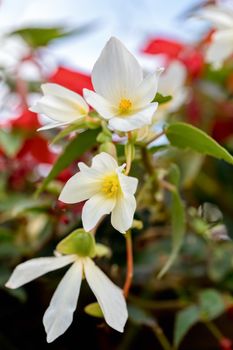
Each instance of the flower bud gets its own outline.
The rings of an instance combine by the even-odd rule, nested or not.
[[[117,159],[117,155],[116,146],[111,142],[105,142],[100,145],[100,152],[105,152],[109,154],[116,159]]]
[[[88,232],[86,232],[82,229],[77,229],[65,238],[57,245],[56,250],[61,253],[64,254],[75,254],[81,257],[94,257],[95,255],[95,242],[94,235]]]

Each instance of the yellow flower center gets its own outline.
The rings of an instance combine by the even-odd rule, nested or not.
[[[132,106],[132,102],[128,99],[121,99],[120,103],[119,104],[119,108],[120,114],[128,113]]]
[[[120,188],[120,185],[119,180],[117,174],[113,173],[112,174],[106,175],[103,180],[102,186],[102,190],[106,196],[107,195],[109,197],[114,197],[112,196],[116,195]]]

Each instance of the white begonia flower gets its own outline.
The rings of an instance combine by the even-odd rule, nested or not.
[[[109,128],[113,130],[126,132],[134,130],[142,127],[151,124],[153,115],[157,108],[158,103],[151,103],[155,96],[157,91],[158,80],[159,76],[163,69],[159,69],[155,72],[143,78],[143,71],[136,59],[117,38],[111,38],[107,43],[93,68],[92,75],[92,81],[95,92],[85,89],[82,91],[86,100],[102,117],[108,121]]]
[[[87,115],[89,111],[89,107],[83,98],[78,94],[68,89],[57,84],[50,83],[42,84],[42,91],[44,95],[30,110],[37,113],[43,114],[47,116],[53,120],[53,123],[44,126],[37,130],[44,130],[67,125],[75,122],[81,118]]]
[[[207,6],[203,8],[200,12],[199,17],[210,21],[216,30],[212,35],[212,41],[209,46],[206,53],[206,58],[207,62],[213,64],[216,68],[221,66],[226,58],[230,57],[233,53],[233,9],[229,7],[225,7],[221,5],[217,6],[211,5],[213,6]]]
[[[160,105],[157,112],[154,117],[156,119],[163,119],[166,114],[174,112],[179,109],[179,107],[187,100],[188,94],[188,90],[186,86],[185,88],[185,83],[187,75],[187,71],[184,65],[181,62],[173,60],[161,76],[159,81],[158,88],[158,92],[164,96],[171,96],[172,98],[171,100],[165,103]]]
[[[51,300],[50,304],[43,317],[43,322],[47,336],[47,342],[52,342],[66,331],[71,324],[73,319],[73,314],[76,308],[79,295],[83,273],[100,306],[107,324],[114,329],[122,333],[128,317],[128,314],[125,299],[122,290],[113,283],[97,266],[90,257],[79,257],[76,255],[68,255],[62,256],[58,256],[32,259],[17,266],[5,286],[12,289],[17,288],[49,272],[63,267],[72,263],[72,265],[61,280]]]
[[[115,229],[122,233],[124,233],[132,226],[133,218],[136,207],[136,201],[134,195],[136,191],[138,180],[135,178],[127,176],[122,173],[124,166],[119,167],[115,159],[107,153],[103,152],[93,157],[91,168],[81,162],[78,164],[80,171],[69,179],[62,191],[59,198],[62,202],[71,204],[81,202],[87,200],[82,211],[82,220],[85,231],[89,231],[94,228],[102,216],[111,213],[111,223]]]

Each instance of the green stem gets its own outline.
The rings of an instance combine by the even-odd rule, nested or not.
[[[164,350],[172,350],[172,346],[165,335],[161,327],[157,324],[153,326],[152,329],[158,340]]]
[[[152,142],[156,140],[165,134],[165,133],[166,132],[162,131],[160,132],[154,136],[146,142],[146,145],[148,145]]]
[[[158,184],[157,180],[152,156],[146,147],[142,146],[144,147],[141,147],[141,158],[145,169],[151,179],[152,190],[154,194],[158,191]],[[154,201],[156,201],[155,198],[155,196],[153,196]]]
[[[212,321],[204,321],[204,323],[208,329],[217,340],[220,341],[221,341],[223,337],[224,338],[223,334],[221,332],[217,327]]]
[[[125,236],[126,240],[126,245],[127,263],[127,267],[126,278],[123,290],[125,298],[127,298],[129,293],[130,288],[132,283],[133,275],[133,248],[132,243],[131,230],[127,231],[127,232]]]

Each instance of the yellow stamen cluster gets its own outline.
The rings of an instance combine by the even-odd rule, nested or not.
[[[128,99],[121,99],[120,103],[119,104],[119,110],[120,114],[128,113],[130,110],[132,106],[132,102]]]
[[[114,197],[112,196],[116,195],[120,188],[120,185],[119,180],[117,174],[113,173],[112,174],[106,175],[103,180],[102,186],[102,190],[106,196],[107,195],[109,197]]]

